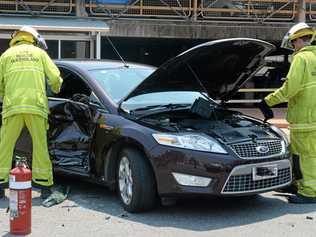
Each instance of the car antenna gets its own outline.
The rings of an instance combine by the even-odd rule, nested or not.
[[[117,55],[119,56],[121,61],[123,62],[125,68],[126,66],[128,69],[129,66],[128,65],[120,54],[117,49],[114,45],[110,38],[106,35],[106,37],[111,46],[114,50]]]

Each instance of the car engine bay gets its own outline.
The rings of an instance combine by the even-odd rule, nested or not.
[[[149,115],[142,118],[141,121],[156,128],[159,128],[167,132],[185,132],[204,133],[214,137],[216,137],[227,143],[233,143],[239,141],[254,140],[275,139],[280,138],[266,125],[261,123],[257,120],[243,115],[240,112],[227,109],[218,105],[217,106],[211,105],[206,108],[205,105],[205,101],[203,101],[204,105],[200,107],[194,103],[190,109],[183,109],[167,111],[162,112]]]

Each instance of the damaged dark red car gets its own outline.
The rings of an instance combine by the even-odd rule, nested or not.
[[[160,197],[182,197],[188,195],[204,195],[227,196],[250,195],[289,185],[292,179],[289,146],[286,136],[275,126],[226,108],[225,104],[240,87],[264,65],[264,57],[274,49],[273,45],[259,40],[238,38],[208,42],[197,46],[168,61],[157,69],[151,66],[113,61],[56,61],[64,79],[61,91],[57,96],[50,93],[49,102],[50,110],[49,149],[55,171],[73,175],[116,189],[126,211],[135,212],[152,209]],[[31,150],[31,141],[25,132],[17,144],[17,152],[30,156]]]

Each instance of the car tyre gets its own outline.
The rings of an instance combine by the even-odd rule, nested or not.
[[[146,159],[147,159],[142,153],[134,149],[126,148],[121,151],[119,156],[117,168],[117,188],[119,196],[125,210],[129,212],[138,212],[147,211],[151,209],[155,206],[157,200],[156,187],[154,175],[152,169]]]

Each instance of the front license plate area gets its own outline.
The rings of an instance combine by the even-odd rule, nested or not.
[[[266,166],[261,166],[255,167],[252,169],[252,173],[253,181],[268,179],[273,178],[278,176],[278,170],[277,165],[268,165]]]

